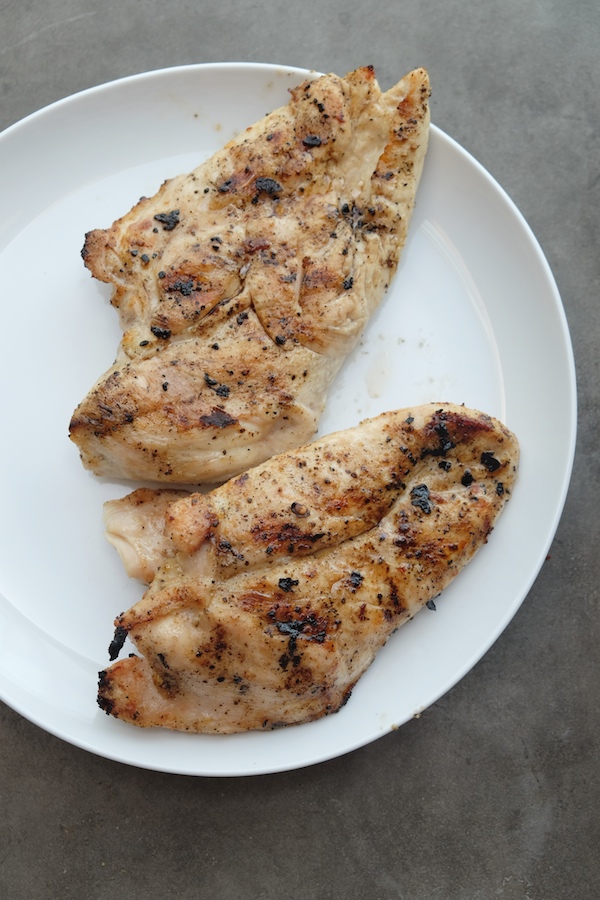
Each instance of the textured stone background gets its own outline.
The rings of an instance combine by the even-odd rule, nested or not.
[[[49,735],[0,704],[0,896],[9,900],[201,897],[264,900],[297,897],[336,900],[566,900],[594,900],[599,896],[600,790],[598,772],[600,519],[596,502],[600,486],[598,439],[600,120],[600,6],[596,0],[462,0],[370,0],[306,0],[295,4],[272,0],[198,0],[0,0],[0,128],[72,92],[129,74],[176,64],[231,60],[270,62],[340,72],[372,62],[385,89],[412,66],[427,65],[435,87],[432,104],[434,122],[464,145],[500,182],[526,217],[544,249],[560,289],[571,330],[578,372],[580,432],[572,485],[551,554],[517,617],[476,668],[418,720],[346,757],[293,773],[242,779],[196,779],[138,770],[90,755]]]

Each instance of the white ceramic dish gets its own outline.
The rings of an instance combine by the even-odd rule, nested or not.
[[[0,634],[0,696],[16,710],[51,733],[102,756],[149,769],[200,775],[242,775],[294,769],[346,753],[398,727],[440,697],[476,663],[509,622],[537,576],[557,526],[570,478],[576,431],[575,381],[571,345],[562,305],[545,257],[519,212],[491,177],[452,140],[434,127],[417,206],[400,269],[388,296],[334,385],[321,427],[322,434],[387,409],[428,401],[463,402],[504,419],[520,438],[523,464],[517,489],[489,543],[439,600],[436,613],[426,609],[389,641],[340,713],[312,724],[273,732],[217,737],[139,730],[106,716],[95,706],[97,674],[105,665],[114,616],[140,598],[141,587],[126,580],[116,555],[102,537],[102,501],[126,493],[132,485],[98,480],[82,469],[66,431],[73,408],[112,361],[120,333],[107,288],[91,280],[79,258],[85,231],[109,225],[143,194],[151,195],[165,178],[191,168],[241,129],[287,99],[287,89],[307,77],[305,71],[255,64],[221,64],[161,70],[98,87],[54,104],[8,129],[0,138],[0,271],[3,335],[3,432],[0,444]]]

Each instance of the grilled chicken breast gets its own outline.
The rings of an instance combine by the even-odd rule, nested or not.
[[[153,198],[145,198],[108,229],[88,232],[82,253],[86,266],[96,278],[113,286],[112,304],[118,309],[124,333],[114,365],[103,375],[74,412],[69,435],[77,445],[84,465],[98,474],[153,482],[195,484],[220,482],[281,451],[302,445],[314,436],[331,381],[388,287],[405,241],[428,142],[430,82],[424,69],[413,71],[385,94],[380,91],[372,68],[366,66],[342,78],[329,74],[291,90],[291,101],[251,127],[191,173],[167,181]]]
[[[115,659],[128,635],[142,656],[131,654],[100,673],[98,703],[107,713],[139,726],[159,726],[186,731],[221,733],[270,728],[309,721],[339,709],[388,637],[449,584],[487,540],[515,482],[519,452],[516,438],[499,421],[464,407],[442,404],[386,413],[295,451],[285,452],[205,495],[142,490],[106,505],[108,535],[122,554],[131,574],[152,582],[140,602],[118,617],[110,657]]]

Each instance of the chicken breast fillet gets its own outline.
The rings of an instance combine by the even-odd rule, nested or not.
[[[306,722],[338,710],[390,635],[450,583],[488,538],[515,482],[519,452],[516,438],[499,421],[464,407],[442,404],[386,413],[297,450],[281,454],[209,493],[185,495],[143,490],[106,505],[108,535],[123,553],[131,574],[152,580],[142,600],[118,618],[110,655],[115,659],[128,635],[142,656],[131,654],[100,673],[98,703],[109,714],[139,726],[158,726],[194,732],[229,733]],[[150,521],[150,539],[143,537]]]
[[[191,173],[167,181],[153,198],[145,198],[109,228],[88,233],[82,255],[93,276],[113,286],[112,304],[118,309],[124,333],[114,365],[103,375],[74,412],[69,435],[78,446],[84,466],[97,474],[166,483],[215,483],[237,474],[278,452],[304,444],[314,436],[330,383],[390,284],[404,246],[427,146],[429,127],[429,78],[423,69],[412,72],[386,93],[381,93],[372,68],[366,66],[342,78],[329,74],[291,90],[291,101],[251,127]]]

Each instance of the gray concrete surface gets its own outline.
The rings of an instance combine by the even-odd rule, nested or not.
[[[596,0],[423,0],[419,3],[402,0],[308,0],[295,4],[274,0],[170,0],[0,0],[0,128],[59,98],[114,78],[174,64],[224,60],[268,61],[341,72],[372,62],[384,87],[412,65],[427,65],[435,87],[432,103],[434,121],[471,151],[506,189],[532,226],[554,271],[569,320],[578,368],[580,429],[572,486],[551,553],[519,614],[474,671],[419,718],[364,749],[302,771],[244,779],[196,779],[135,769],[91,755],[52,737],[3,705],[0,709],[0,897],[9,900],[152,898],[279,900],[284,897],[336,900],[593,900],[600,896],[599,667],[600,518],[596,504],[600,483],[598,396],[599,375],[600,7]]]

